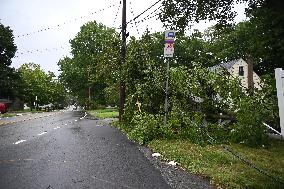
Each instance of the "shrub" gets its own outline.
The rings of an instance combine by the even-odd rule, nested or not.
[[[161,121],[160,117],[149,114],[143,113],[141,114],[137,114],[135,115],[130,123],[130,125],[132,128],[130,132],[129,133],[129,138],[132,139],[140,144],[143,144],[147,143],[152,140],[161,136],[162,136],[162,134],[160,130],[160,124],[162,123],[162,119]]]
[[[252,96],[250,97],[248,96],[240,100],[239,104],[239,108],[237,112],[236,113],[236,121],[237,122],[232,125],[231,140],[238,143],[243,143],[250,146],[256,146],[264,144],[268,143],[267,142],[267,138],[265,125],[264,127],[263,122],[264,121],[266,116],[266,112],[258,98]]]

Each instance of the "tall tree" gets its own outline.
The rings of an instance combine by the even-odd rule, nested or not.
[[[46,73],[42,70],[38,64],[30,63],[26,63],[21,66],[18,70],[19,74],[20,74],[21,84],[21,91],[22,99],[26,102],[33,106],[33,104],[36,100],[37,97],[37,104],[42,105],[51,103],[58,104],[63,102],[66,93],[64,88],[63,85],[53,78],[54,77],[54,73],[50,72]]]
[[[105,103],[105,88],[118,81],[119,73],[120,71],[118,66],[119,56],[119,46],[120,42],[118,33],[113,29],[97,23],[95,21],[86,23],[82,26],[80,32],[76,35],[74,39],[70,40],[73,58],[65,58],[59,61],[59,65],[62,72],[60,75],[60,79],[64,82],[74,95],[78,97],[82,104],[86,104],[89,100],[93,100],[97,103]]]
[[[2,24],[0,22],[0,90],[0,98],[13,98],[15,95],[15,91],[17,76],[14,69],[10,67],[10,66],[12,62],[11,60],[14,56],[17,49],[16,45],[14,44],[14,40],[13,31],[9,28],[11,27],[6,27]]]
[[[190,23],[194,22],[198,22],[202,20],[216,20],[220,26],[231,25],[237,13],[233,11],[233,8],[236,3],[247,3],[248,7],[246,11],[248,15],[257,10],[264,7],[270,6],[269,9],[281,6],[283,7],[283,4],[281,0],[221,0],[223,1],[217,0],[209,0],[211,1],[203,0],[164,0],[163,3],[164,8],[162,13],[160,17],[163,22],[167,25],[171,25],[173,27],[182,31],[187,28]],[[278,10],[282,10],[279,7]]]

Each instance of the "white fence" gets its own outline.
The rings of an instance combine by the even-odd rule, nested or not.
[[[281,69],[283,68],[278,68],[276,69],[275,70],[275,75],[277,91],[278,102],[279,110],[280,123],[281,131],[281,136],[284,137],[284,70]]]

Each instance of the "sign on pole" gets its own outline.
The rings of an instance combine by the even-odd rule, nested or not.
[[[174,51],[174,49],[173,44],[167,44],[166,42],[164,50],[164,57],[173,57]]]
[[[165,42],[164,53],[164,57],[170,57],[172,58],[174,53],[174,49],[175,31],[173,30],[168,30],[166,31],[165,32]],[[167,62],[166,77],[166,81],[165,98],[165,109],[164,122],[165,127],[167,123],[168,101],[168,97],[169,79],[169,59]]]
[[[173,57],[174,51],[174,45],[175,35],[175,31],[173,30],[168,30],[166,31],[165,32],[165,42],[164,53],[164,57]]]

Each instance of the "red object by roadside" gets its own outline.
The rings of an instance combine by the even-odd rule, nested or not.
[[[8,110],[8,104],[4,103],[0,103],[0,111],[2,114],[7,112]]]

